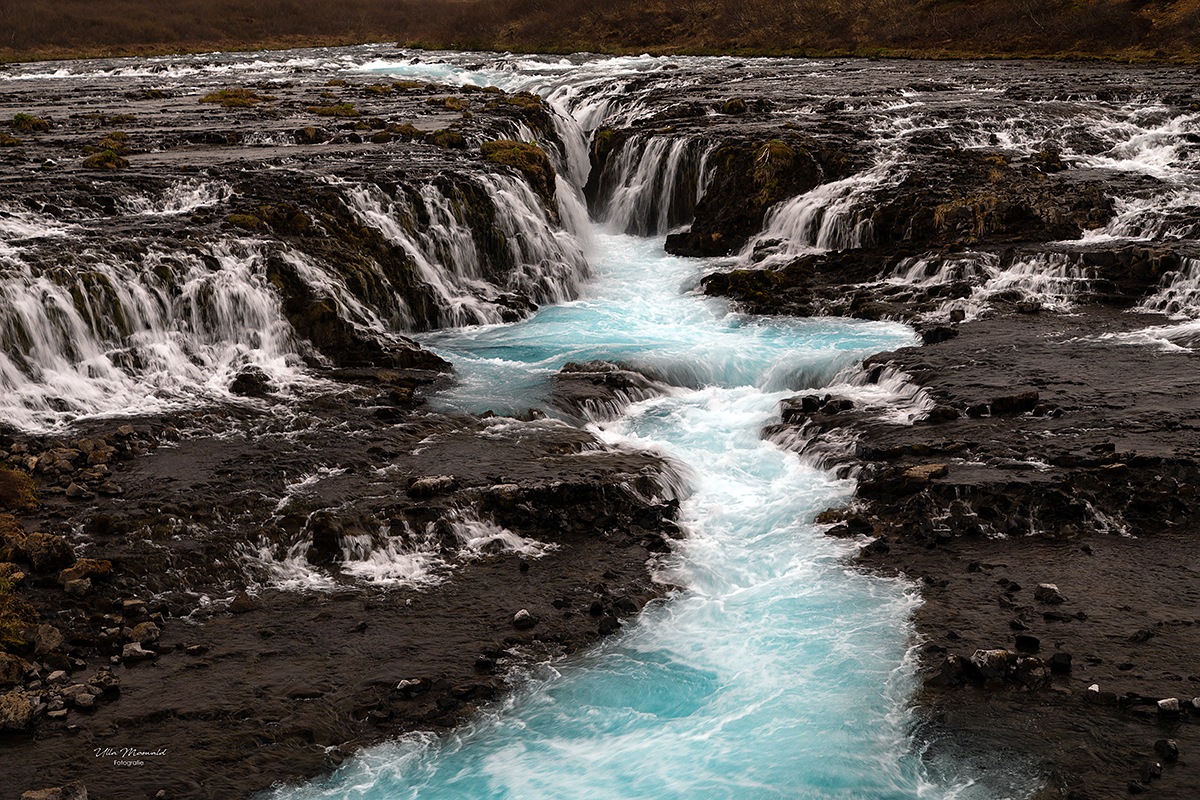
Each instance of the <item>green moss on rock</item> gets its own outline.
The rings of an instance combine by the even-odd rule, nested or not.
[[[489,162],[514,167],[522,173],[536,192],[552,207],[555,194],[555,171],[546,153],[537,145],[508,140],[498,140],[482,143],[481,148],[484,159]]]
[[[361,116],[361,113],[351,104],[345,103],[329,106],[314,106],[306,108],[308,112],[321,116],[328,116],[346,118],[352,118]]]
[[[467,142],[461,133],[457,131],[446,129],[440,129],[431,133],[426,136],[426,141],[436,146],[445,148],[456,149],[467,149]]]
[[[10,127],[16,130],[31,132],[42,132],[49,131],[51,127],[50,122],[42,118],[36,117],[26,113],[17,113],[10,123]]]
[[[36,508],[39,503],[34,485],[31,477],[26,473],[6,467],[0,467],[0,510],[9,511],[27,511]]]
[[[244,88],[226,88],[210,93],[201,99],[200,103],[214,103],[226,108],[247,108],[255,106],[258,102],[271,101],[277,99],[268,95],[260,95],[252,90]]]
[[[83,164],[84,168],[102,170],[113,170],[125,168],[129,166],[129,161],[112,150],[106,149],[84,160]]]

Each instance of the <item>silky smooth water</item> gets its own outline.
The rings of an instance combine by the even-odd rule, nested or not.
[[[866,575],[845,567],[846,545],[824,537],[811,520],[819,510],[845,501],[853,488],[763,440],[760,430],[777,416],[778,402],[798,388],[822,386],[849,364],[874,351],[913,343],[912,331],[898,324],[831,320],[770,320],[731,314],[725,304],[689,291],[706,265],[698,260],[668,257],[653,240],[604,233],[595,237],[593,265],[598,277],[586,299],[543,310],[524,323],[429,333],[422,341],[456,363],[462,383],[435,402],[462,410],[507,412],[541,404],[548,376],[568,361],[607,358],[670,376],[683,386],[670,394],[634,404],[620,419],[595,429],[602,438],[657,450],[683,466],[691,491],[680,512],[689,537],[658,566],[663,579],[686,588],[644,612],[594,652],[539,668],[508,700],[449,737],[413,736],[363,753],[325,782],[277,791],[276,798],[903,798],[960,796],[965,784],[931,782],[909,742],[906,702],[913,688],[909,615],[919,600],[910,584]]]

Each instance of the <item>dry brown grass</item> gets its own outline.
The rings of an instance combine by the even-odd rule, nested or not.
[[[338,4],[309,0],[177,0],[168,4],[146,0],[0,0],[0,60],[91,54],[128,54],[391,41],[437,47],[558,51],[827,54],[1023,56],[1086,55],[1109,58],[1195,60],[1200,52],[1200,0],[757,0],[342,0]]]

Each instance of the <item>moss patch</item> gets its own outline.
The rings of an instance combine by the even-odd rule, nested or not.
[[[536,145],[509,140],[499,140],[482,143],[481,148],[484,159],[489,162],[514,167],[524,175],[534,190],[551,205],[555,194],[555,173],[548,157],[544,151]]]
[[[111,170],[122,169],[129,166],[129,161],[112,150],[107,149],[84,160],[83,166],[88,169]]]
[[[26,113],[17,113],[9,124],[13,129],[30,132],[40,132],[49,131],[51,127],[50,122],[42,118],[35,117]]]
[[[467,145],[466,140],[460,132],[447,129],[441,129],[431,133],[426,136],[426,141],[439,147],[455,149],[466,149]]]
[[[6,467],[0,467],[0,510],[9,511],[21,511],[32,510],[38,506],[38,500],[33,482],[30,476],[23,472]]]
[[[268,95],[259,95],[252,90],[244,88],[228,88],[213,92],[201,98],[200,102],[218,104],[225,108],[252,107],[260,102],[271,101],[277,99]]]
[[[345,103],[329,106],[314,106],[306,108],[308,112],[321,116],[327,116],[349,118],[359,117],[362,114],[351,104]]]

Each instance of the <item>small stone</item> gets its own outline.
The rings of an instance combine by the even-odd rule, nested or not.
[[[36,627],[34,635],[35,651],[39,655],[54,651],[60,648],[63,644],[65,640],[64,634],[56,628],[48,624],[41,624]]]
[[[1155,742],[1154,747],[1155,751],[1165,763],[1174,763],[1178,761],[1179,753],[1178,745],[1174,739],[1163,739]]]
[[[85,499],[91,496],[91,493],[76,483],[72,482],[67,488],[65,492],[66,496],[73,499]]]
[[[111,561],[82,558],[76,561],[74,565],[62,571],[59,576],[59,582],[64,585],[70,581],[85,578],[106,576],[112,571]]]
[[[112,481],[107,481],[98,486],[98,491],[102,494],[113,496],[123,494],[124,490],[120,485]]]
[[[1030,635],[1018,635],[1015,640],[1017,651],[1033,653],[1038,652],[1040,648],[1040,641],[1037,637]]]
[[[14,690],[0,696],[0,731],[7,730],[20,730],[25,728],[32,722],[34,711],[34,704],[24,692]]]
[[[138,599],[129,599],[122,602],[123,615],[128,618],[134,618],[146,614],[146,605],[145,601]]]
[[[513,626],[520,630],[525,630],[533,627],[538,624],[538,619],[526,609],[520,609],[514,616],[512,622]]]
[[[95,706],[95,695],[85,691],[74,696],[74,705],[77,709],[84,710],[92,710]]]
[[[30,665],[23,658],[0,651],[0,685],[13,685],[21,682],[29,670]]]
[[[1044,583],[1038,585],[1035,590],[1034,595],[1035,599],[1041,602],[1049,604],[1060,604],[1065,601],[1055,584]]]
[[[151,644],[158,641],[161,632],[158,626],[152,622],[142,622],[135,626],[132,631],[130,636],[131,640],[144,644]]]
[[[1163,769],[1161,763],[1157,761],[1146,761],[1141,764],[1139,770],[1139,778],[1142,783],[1147,783],[1162,776]]]
[[[69,716],[69,711],[65,709],[57,709],[59,710],[49,711],[46,716],[50,719],[55,720],[64,720]]]
[[[1181,706],[1180,701],[1176,698],[1167,698],[1158,701],[1157,705],[1160,714],[1167,716],[1176,716],[1180,714],[1181,710]]]
[[[75,781],[60,787],[26,792],[21,796],[21,800],[88,800],[88,792],[83,782]],[[62,712],[64,716],[67,712]]]
[[[47,571],[61,568],[74,563],[76,560],[69,544],[61,537],[54,535],[34,532],[26,538],[25,548],[35,570],[40,571]]]
[[[124,646],[121,658],[125,661],[138,661],[156,658],[157,653],[145,650],[139,642],[132,642]]]
[[[247,613],[254,610],[256,606],[255,602],[251,599],[247,593],[243,591],[238,593],[229,604],[228,609],[231,613],[238,614]]]
[[[608,635],[616,632],[622,626],[617,616],[609,615],[601,618],[599,625],[598,630],[601,635]]]
[[[1069,653],[1057,652],[1050,657],[1049,663],[1052,673],[1057,674],[1069,674],[1071,671],[1072,657]]]
[[[1001,649],[985,650],[976,650],[971,658],[971,662],[979,672],[980,676],[986,681],[1001,680],[1005,678],[1014,661],[1014,654],[1006,650]]]
[[[65,592],[70,595],[76,597],[82,597],[91,593],[93,589],[92,579],[88,578],[82,578],[65,582],[64,587]]]
[[[113,694],[119,691],[121,682],[119,677],[109,669],[101,669],[88,681],[89,686],[99,690],[103,694]]]
[[[57,670],[51,673],[50,673],[46,680],[48,685],[61,685],[67,683],[69,680],[69,676],[67,672],[63,670]]]

